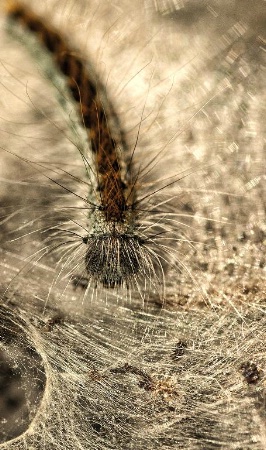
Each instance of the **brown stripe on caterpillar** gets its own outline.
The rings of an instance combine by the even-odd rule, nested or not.
[[[131,205],[130,201],[134,197],[133,193],[132,186],[128,186],[128,192],[132,192],[130,196],[126,195],[127,180],[122,180],[121,167],[117,151],[117,143],[111,134],[106,116],[104,107],[99,96],[99,86],[96,87],[90,78],[88,72],[83,63],[76,55],[69,50],[66,44],[59,34],[45,25],[40,19],[31,12],[29,12],[21,5],[13,3],[8,12],[10,17],[17,20],[27,28],[36,34],[43,44],[53,55],[56,63],[61,71],[67,78],[68,82],[68,86],[72,93],[73,99],[80,102],[81,111],[84,125],[88,130],[88,134],[91,142],[92,150],[95,154],[95,161],[97,166],[98,184],[98,188],[101,198],[101,208],[104,213],[106,221],[124,222],[124,213]]]
[[[18,2],[12,1],[7,4],[7,13],[11,20],[18,22],[28,30],[35,33],[42,44],[50,53],[56,65],[65,77],[66,82],[74,100],[79,103],[83,121],[91,144],[91,149],[94,156],[94,167],[97,181],[96,192],[98,196],[94,210],[94,223],[91,230],[83,240],[87,247],[85,257],[85,265],[88,276],[96,283],[100,282],[104,287],[113,288],[124,284],[128,287],[141,276],[150,280],[155,273],[155,265],[161,267],[158,256],[149,251],[146,245],[146,240],[137,233],[136,188],[136,178],[133,174],[132,158],[122,155],[121,149],[126,150],[126,145],[121,130],[118,143],[111,133],[106,112],[106,108],[114,125],[119,122],[110,104],[103,104],[101,97],[102,86],[99,81],[95,82],[83,60],[72,51],[58,32],[47,26],[41,19]]]

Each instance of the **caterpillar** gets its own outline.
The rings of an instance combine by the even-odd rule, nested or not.
[[[147,169],[142,167],[137,169],[133,159],[137,144],[136,140],[133,150],[129,151],[119,120],[104,90],[104,86],[87,63],[69,45],[59,32],[48,26],[34,13],[18,2],[7,2],[7,13],[10,21],[23,27],[26,32],[35,34],[43,49],[50,57],[65,81],[67,89],[80,114],[80,121],[84,128],[87,138],[87,150],[79,150],[88,178],[88,195],[83,199],[87,216],[87,225],[81,229],[87,233],[79,237],[76,243],[79,248],[82,243],[82,258],[78,255],[75,267],[84,266],[82,274],[73,277],[75,286],[80,278],[84,285],[84,276],[88,277],[88,285],[102,286],[108,289],[137,286],[139,291],[141,280],[161,289],[164,285],[165,272],[173,258],[171,246],[166,244],[161,238],[167,234],[171,234],[174,241],[179,241],[179,236],[173,238],[173,229],[163,224],[162,218],[166,211],[160,212],[160,207],[167,205],[167,201],[155,201],[152,207],[146,202],[153,196],[167,187],[177,183],[183,174],[171,178],[169,182],[160,183],[148,194],[140,197],[138,193],[140,174],[151,169],[154,157]],[[149,210],[149,219],[143,218]],[[169,210],[169,217],[175,215]]]

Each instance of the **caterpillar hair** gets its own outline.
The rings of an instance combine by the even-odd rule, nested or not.
[[[136,166],[134,157],[138,139],[138,135],[133,150],[129,149],[118,117],[106,94],[104,87],[88,63],[72,49],[63,37],[51,27],[47,25],[35,14],[18,2],[13,1],[7,3],[7,11],[10,21],[21,26],[24,30],[35,34],[44,49],[48,52],[53,63],[63,76],[66,88],[79,110],[81,123],[85,129],[87,138],[85,149],[78,147],[87,175],[87,196],[83,198],[84,204],[83,210],[87,210],[87,224],[80,226],[82,234],[58,227],[54,232],[61,234],[61,238],[65,239],[67,235],[76,236],[72,248],[76,247],[76,253],[71,254],[68,261],[73,261],[73,254],[76,256],[75,268],[82,269],[82,275],[71,274],[73,281],[88,279],[88,286],[96,287],[100,285],[106,288],[117,288],[123,285],[128,289],[135,285],[140,292],[141,280],[161,291],[164,287],[165,270],[173,263],[173,243],[182,240],[171,224],[176,227],[175,215],[170,208],[167,200],[156,199],[156,195],[182,178],[187,176],[187,171],[177,176],[162,178],[147,194],[139,196],[140,177],[152,170],[152,166],[157,164],[156,160],[161,157],[160,152],[145,166]],[[167,227],[162,219],[168,213],[168,222]],[[183,265],[179,260],[178,267]],[[170,235],[172,243],[168,243]],[[63,186],[68,193],[69,189]],[[141,118],[138,134],[141,126]]]

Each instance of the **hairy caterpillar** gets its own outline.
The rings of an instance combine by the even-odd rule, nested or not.
[[[141,196],[138,189],[143,178],[155,167],[162,156],[160,149],[148,163],[136,165],[134,156],[138,140],[138,134],[133,150],[129,151],[118,119],[105,94],[103,85],[83,59],[70,49],[60,34],[44,24],[41,19],[18,2],[9,2],[7,9],[8,15],[12,22],[21,25],[24,30],[35,34],[63,76],[66,87],[79,110],[80,120],[88,137],[85,149],[78,147],[89,180],[84,183],[87,187],[88,193],[84,200],[83,210],[87,213],[87,224],[80,226],[79,232],[60,227],[54,229],[57,235],[77,237],[73,247],[74,251],[69,258],[71,263],[76,255],[75,268],[82,269],[82,274],[77,276],[72,270],[71,275],[76,285],[80,279],[83,284],[84,276],[88,277],[88,284],[96,287],[100,284],[107,288],[112,288],[137,286],[140,292],[140,280],[161,290],[164,285],[164,275],[169,265],[174,264],[174,247],[178,241],[188,240],[175,230],[181,224],[176,219],[180,214],[174,212],[170,200],[158,198],[158,193],[174,185],[190,171],[185,171],[179,175],[163,176]],[[138,129],[143,124],[141,119]],[[68,192],[69,188],[62,186]]]

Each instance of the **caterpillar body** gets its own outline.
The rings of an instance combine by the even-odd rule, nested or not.
[[[72,99],[80,111],[80,121],[86,131],[88,147],[84,152],[79,149],[88,177],[88,196],[84,200],[87,217],[86,234],[81,235],[77,242],[78,249],[82,245],[82,251],[78,253],[79,262],[75,266],[84,268],[80,279],[88,278],[88,285],[116,288],[123,286],[128,289],[134,285],[140,290],[140,283],[143,279],[146,287],[147,282],[159,289],[163,288],[165,270],[172,257],[171,249],[164,242],[160,244],[161,235],[165,235],[169,230],[165,231],[157,208],[151,209],[145,202],[147,198],[168,186],[174,184],[180,176],[170,179],[170,183],[159,184],[152,193],[139,198],[138,194],[139,174],[142,169],[136,169],[134,162],[135,147],[130,153],[118,119],[112,106],[107,100],[103,86],[88,65],[68,44],[58,32],[43,22],[41,18],[18,2],[8,2],[7,11],[10,21],[23,27],[26,32],[34,33],[44,49],[53,58],[53,63],[63,76]],[[149,208],[150,218],[143,222],[143,216]],[[153,213],[158,218],[152,223],[150,219]],[[157,202],[163,206],[168,202]]]

